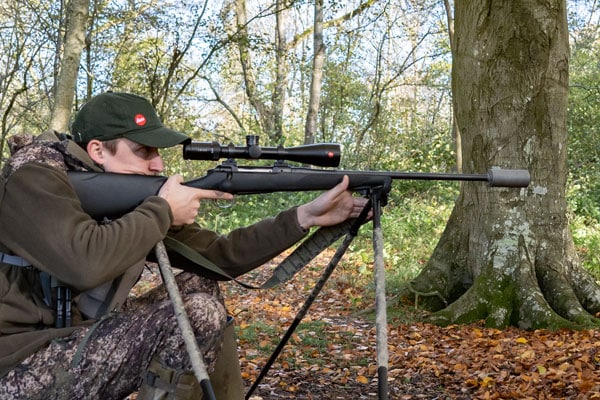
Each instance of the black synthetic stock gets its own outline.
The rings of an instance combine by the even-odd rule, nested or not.
[[[241,167],[219,166],[207,172],[206,176],[183,183],[196,188],[218,190],[238,195],[279,192],[316,191],[327,190],[339,183],[346,174],[349,178],[349,188],[354,191],[369,191],[374,188],[383,188],[385,192],[390,190],[392,179],[421,180],[484,181],[495,187],[526,187],[529,183],[529,173],[525,170],[504,170],[496,168],[490,169],[487,174],[457,174],[338,170],[328,170],[297,167]],[[83,210],[95,219],[100,220],[105,217],[113,219],[131,211],[149,197],[157,194],[160,188],[167,178],[160,176],[81,172],[69,172],[69,177],[82,204]]]
[[[167,177],[124,174],[81,172],[69,171],[68,175],[82,206],[83,210],[98,222],[105,218],[115,219],[131,211],[149,197],[157,194],[160,188],[166,181]]]

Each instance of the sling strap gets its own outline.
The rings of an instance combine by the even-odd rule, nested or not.
[[[33,265],[23,258],[19,256],[9,254],[0,252],[0,263],[3,263],[16,266],[23,267],[31,267],[29,266]]]
[[[287,257],[275,268],[271,276],[266,282],[259,286],[252,285],[241,281],[233,277],[211,261],[183,243],[169,236],[165,237],[163,241],[168,250],[174,251],[195,265],[225,280],[231,280],[244,287],[250,289],[266,289],[271,288],[290,279],[301,269],[324,250],[347,233],[355,220],[350,219],[339,224],[328,227],[322,227],[316,230],[310,237],[305,240]]]

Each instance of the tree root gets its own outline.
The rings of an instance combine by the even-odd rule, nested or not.
[[[437,291],[427,292],[422,292],[415,290],[411,281],[408,286],[408,291],[412,294],[414,295],[414,305],[415,309],[419,309],[419,297],[436,297],[440,299],[447,307],[448,303],[448,302],[441,293]]]
[[[541,256],[536,262],[538,271],[529,257],[525,240],[521,237],[518,242],[517,251],[504,261],[507,265],[493,265],[493,253],[488,264],[474,281],[473,285],[456,300],[443,309],[432,314],[426,321],[440,325],[473,323],[485,319],[486,326],[500,329],[512,325],[525,329],[538,329],[542,328],[555,329],[563,328],[578,329],[600,326],[600,321],[581,306],[576,293],[565,274],[565,266],[556,262],[551,265],[544,265]],[[439,295],[440,292],[432,291],[423,295]],[[509,271],[503,275],[501,271]]]

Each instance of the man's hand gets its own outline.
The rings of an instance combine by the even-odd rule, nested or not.
[[[158,196],[162,197],[169,203],[173,216],[173,226],[177,226],[181,225],[190,224],[194,222],[197,216],[200,205],[200,201],[204,199],[220,199],[229,200],[233,199],[233,195],[223,192],[212,190],[197,189],[182,185],[183,179],[181,175],[174,175],[165,182],[159,191]]]
[[[349,218],[354,218],[358,216],[368,201],[368,199],[360,197],[354,197],[351,192],[347,190],[349,182],[348,176],[344,176],[342,182],[310,202],[298,207],[297,212],[299,224],[305,229],[315,226],[329,226],[337,224],[344,221]]]

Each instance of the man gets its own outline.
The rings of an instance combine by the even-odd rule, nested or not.
[[[73,141],[60,139],[56,132],[47,132],[35,138],[26,135],[14,137],[10,143],[12,156],[3,169],[0,188],[0,398],[23,399],[77,398],[110,399],[122,398],[141,387],[139,398],[188,398],[197,390],[187,353],[173,311],[162,286],[133,301],[127,299],[127,294],[140,275],[145,263],[155,244],[167,237],[198,252],[233,276],[238,276],[259,266],[303,238],[310,227],[332,225],[359,214],[367,200],[353,196],[347,190],[348,179],[310,202],[280,213],[277,217],[222,235],[204,229],[193,222],[203,199],[231,199],[231,194],[182,186],[182,176],[170,177],[156,196],[151,196],[131,212],[111,221],[97,222],[84,212],[65,172],[69,170],[100,171],[149,175],[162,173],[164,166],[158,149],[181,144],[187,137],[163,126],[150,102],[133,94],[107,92],[92,99],[77,114],[72,129]],[[218,283],[201,275],[184,272],[176,277],[208,371],[214,368],[226,327],[230,333],[228,350],[236,351]],[[222,388],[227,398],[240,398],[243,393],[231,393]]]

